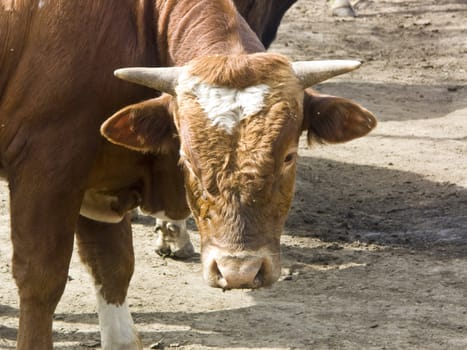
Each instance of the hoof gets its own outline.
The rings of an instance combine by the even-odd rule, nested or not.
[[[184,260],[193,257],[195,252],[193,246],[191,242],[188,242],[185,246],[180,249],[176,250],[172,252],[170,247],[163,247],[156,249],[156,253],[162,257],[167,257]]]

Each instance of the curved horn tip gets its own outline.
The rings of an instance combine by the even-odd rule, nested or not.
[[[315,61],[300,61],[292,62],[292,68],[304,87],[309,87],[338,75],[345,74],[358,68],[362,63],[358,60],[317,60]]]
[[[335,69],[342,69],[353,70],[359,68],[362,64],[361,60],[343,59],[341,60],[328,60],[316,61],[318,62],[322,62],[325,64],[329,64],[329,67],[333,67],[333,65]]]
[[[120,79],[151,88],[162,92],[166,92],[172,94],[174,93],[174,89],[177,83],[179,76],[184,69],[181,67],[128,67],[115,70],[114,75]]]
[[[122,70],[124,69],[115,69],[113,73],[115,77],[119,77],[122,73]]]
[[[127,74],[129,70],[128,68],[119,68],[121,69],[117,69],[113,71],[114,76],[120,78],[120,79],[124,79]]]
[[[355,69],[359,68],[362,64],[362,62],[358,60],[348,60],[349,64],[349,66],[352,66],[354,70]]]
[[[350,62],[353,62],[356,67],[360,67],[358,66],[362,65],[362,61],[358,60],[350,60]]]

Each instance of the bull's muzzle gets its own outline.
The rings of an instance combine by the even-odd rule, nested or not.
[[[230,253],[214,247],[203,252],[203,273],[205,281],[211,286],[221,288],[225,290],[231,289],[252,288],[254,289],[271,285],[280,277],[280,257],[279,253],[273,254],[266,250],[262,251]]]

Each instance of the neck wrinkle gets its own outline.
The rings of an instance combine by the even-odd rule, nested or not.
[[[157,30],[158,36],[157,41],[159,52],[165,56],[160,58],[161,66],[181,66],[198,57],[220,54],[243,54],[266,51],[256,35],[237,11],[231,0],[222,0],[218,1],[206,0],[191,1],[187,0],[166,0],[159,3],[156,9]]]

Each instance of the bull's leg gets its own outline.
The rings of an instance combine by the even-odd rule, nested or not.
[[[34,171],[26,171],[16,174],[10,180],[11,232],[13,247],[13,275],[17,284],[20,302],[20,310],[17,349],[26,350],[34,349],[38,350],[52,349],[52,317],[57,304],[63,292],[66,283],[70,258],[72,253],[74,226],[77,218],[80,199],[80,194],[69,188],[64,188],[57,180],[53,186],[49,185],[55,181],[47,173]]]
[[[97,297],[99,320],[101,332],[101,344],[103,350],[131,350],[142,349],[142,345],[136,332],[126,299],[128,287],[134,268],[134,258],[130,220],[128,215],[122,222],[115,224],[97,222],[80,216],[77,228],[77,241],[81,259],[85,265],[89,267],[94,280]]]

